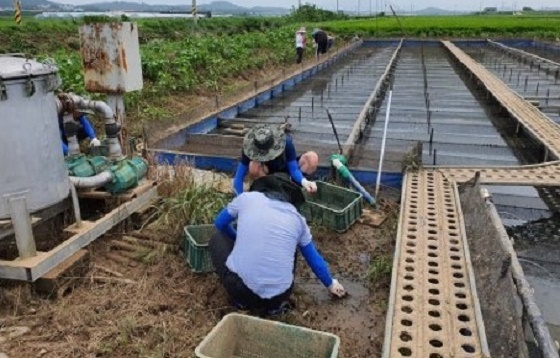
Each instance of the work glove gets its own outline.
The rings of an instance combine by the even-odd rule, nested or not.
[[[92,138],[90,142],[90,146],[97,147],[101,145],[101,142],[96,138]]]
[[[305,178],[304,178],[301,183],[302,187],[309,193],[313,193],[317,192],[317,186],[315,182],[310,181]]]
[[[328,288],[329,292],[333,295],[339,298],[341,298],[345,296],[346,294],[346,292],[343,286],[335,279],[333,279],[332,283]]]

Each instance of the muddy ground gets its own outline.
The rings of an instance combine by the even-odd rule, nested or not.
[[[28,332],[0,344],[0,351],[12,357],[193,357],[195,348],[224,315],[235,311],[214,274],[195,274],[191,272],[176,249],[156,256],[145,256],[140,260],[131,260],[129,264],[108,257],[116,251],[110,242],[123,236],[112,235],[99,240],[90,246],[91,260],[89,272],[81,278],[81,284],[59,299],[44,299],[32,294],[29,285],[0,283],[0,336],[11,327],[19,326],[28,327]],[[375,357],[381,354],[386,309],[389,290],[389,276],[371,272],[372,263],[381,258],[389,259],[389,274],[397,223],[397,205],[393,203],[385,207],[390,211],[389,218],[380,229],[357,223],[345,234],[335,234],[320,228],[313,228],[317,246],[329,263],[333,273],[348,290],[349,296],[342,300],[334,300],[314,277],[302,258],[298,262],[296,285],[293,300],[296,306],[292,312],[274,319],[336,334],[341,338],[340,357]],[[178,239],[145,229],[144,234],[136,236],[141,240],[149,239],[178,244]],[[114,281],[102,283],[97,278],[111,276]],[[108,275],[109,270],[123,276]],[[379,277],[373,283],[371,277]]]

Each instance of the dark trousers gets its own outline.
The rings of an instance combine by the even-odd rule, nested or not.
[[[302,62],[303,58],[304,49],[300,47],[298,47],[297,49],[296,47],[297,58],[297,62],[298,64]]]
[[[84,140],[88,137],[83,127],[78,123],[77,122],[78,128],[76,135],[79,143],[80,142]],[[68,144],[67,139],[65,135],[63,135],[63,141],[66,145]]]
[[[327,52],[328,46],[328,41],[326,40],[322,41],[320,41],[317,45],[317,55],[324,54],[328,53]]]
[[[251,310],[273,310],[279,308],[283,302],[288,300],[293,290],[293,285],[286,291],[276,296],[269,299],[264,299],[255,294],[251,289],[247,287],[240,277],[235,273],[230,271],[226,265],[226,262],[234,247],[234,241],[221,232],[219,232],[213,235],[209,243],[209,248],[213,264],[222,284],[232,299],[237,303],[242,305]]]

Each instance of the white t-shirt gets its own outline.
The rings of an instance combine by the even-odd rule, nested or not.
[[[301,33],[297,33],[296,36],[296,48],[304,48],[304,37]]]

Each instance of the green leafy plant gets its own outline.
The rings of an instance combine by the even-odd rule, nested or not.
[[[390,283],[390,279],[392,268],[392,258],[387,255],[382,255],[375,257],[372,261],[369,269],[368,276],[372,284],[386,284]]]

